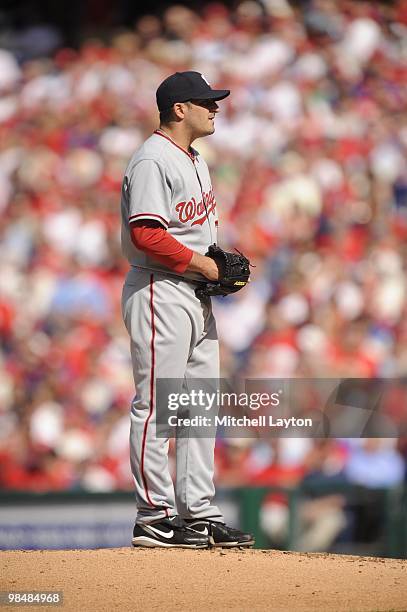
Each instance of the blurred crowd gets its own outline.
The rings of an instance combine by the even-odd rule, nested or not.
[[[22,60],[5,47],[0,54],[0,488],[37,491],[80,489],[103,491],[132,488],[128,456],[128,410],[134,392],[127,334],[121,319],[120,296],[127,265],[120,252],[119,202],[123,171],[134,150],[157,126],[155,87],[175,70],[200,70],[214,87],[230,88],[233,94],[221,103],[214,135],[195,144],[209,163],[220,216],[220,245],[242,250],[254,264],[251,285],[231,298],[214,301],[221,343],[223,376],[231,378],[350,377],[404,377],[407,373],[407,136],[406,111],[407,1],[379,2],[318,0],[296,3],[285,0],[248,1],[230,10],[220,3],[203,4],[199,13],[183,6],[172,6],[160,17],[144,15],[130,29],[117,31],[108,39],[89,38],[77,49],[60,47],[45,57],[32,45]],[[259,484],[296,485],[308,478],[339,478],[370,487],[399,485],[405,478],[407,449],[402,440],[335,440],[320,442],[294,438],[259,442],[245,438],[220,440],[217,449],[217,481],[219,485]],[[273,522],[264,516],[265,529],[281,531],[283,522],[273,497]],[[334,513],[343,503],[335,496],[328,504]],[[304,508],[304,517],[320,516],[313,506]],[[406,413],[406,398],[401,393],[398,408]]]

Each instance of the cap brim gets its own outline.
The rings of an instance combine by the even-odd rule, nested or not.
[[[206,93],[205,96],[200,97],[202,98],[197,98],[195,99],[209,100],[213,100],[218,101],[223,99],[230,95],[230,90],[211,90],[213,91]]]

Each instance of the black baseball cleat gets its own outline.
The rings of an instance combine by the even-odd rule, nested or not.
[[[192,529],[178,516],[174,516],[144,525],[136,523],[133,530],[132,544],[136,547],[140,546],[152,548],[156,547],[167,548],[177,547],[178,548],[191,548],[195,549],[208,548],[209,544],[209,539],[207,535],[200,534]]]
[[[186,521],[188,526],[195,531],[203,536],[209,536],[209,545],[212,547],[250,547],[254,545],[254,538],[252,534],[242,532],[223,523],[201,519],[190,519]]]

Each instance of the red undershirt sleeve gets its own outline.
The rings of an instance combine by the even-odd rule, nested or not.
[[[183,245],[166,231],[159,222],[146,219],[131,223],[130,228],[131,239],[136,248],[144,252],[150,257],[175,272],[181,274],[185,272],[192,258],[193,251],[187,247]]]

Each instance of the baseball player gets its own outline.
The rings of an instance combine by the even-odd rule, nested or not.
[[[135,485],[137,513],[132,542],[134,546],[205,548],[209,546],[252,546],[254,537],[227,526],[220,510],[213,502],[214,438],[202,438],[185,435],[176,437],[176,478],[173,484],[168,465],[168,440],[156,437],[156,379],[219,379],[219,359],[217,333],[209,295],[217,294],[222,282],[220,263],[205,254],[216,241],[218,219],[215,199],[207,165],[192,144],[195,139],[212,134],[219,101],[227,97],[230,90],[213,90],[201,73],[190,71],[175,73],[163,81],[155,93],[160,116],[160,126],[131,158],[123,180],[121,205],[122,223],[122,249],[131,266],[123,288],[122,313],[131,341],[131,354],[136,391],[131,411],[130,456]],[[197,281],[205,281],[209,291],[196,295]]]

